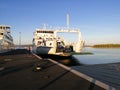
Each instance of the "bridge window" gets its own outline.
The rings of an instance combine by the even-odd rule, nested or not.
[[[2,28],[5,29],[5,27]]]
[[[6,29],[10,29],[10,27],[6,27]]]
[[[37,31],[37,33],[55,33],[52,31]]]

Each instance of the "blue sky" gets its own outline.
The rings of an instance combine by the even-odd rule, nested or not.
[[[119,41],[120,35],[120,0],[0,0],[0,25],[10,25],[11,27],[12,35],[14,39],[14,43],[17,44],[19,44],[19,32],[21,32],[21,36],[22,44],[30,44],[32,43],[33,33],[34,32],[36,28],[42,27],[43,24],[46,24],[48,26],[58,27],[59,26],[63,27],[66,26],[66,14],[69,13],[70,15],[70,27],[75,27],[80,28],[80,30],[82,34],[83,39],[84,39],[86,44],[91,44],[110,43],[120,43],[120,39]],[[70,36],[70,37],[68,36],[69,39],[73,37]]]

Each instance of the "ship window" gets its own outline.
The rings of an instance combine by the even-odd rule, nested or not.
[[[53,43],[50,43],[50,47],[52,44]]]
[[[5,27],[2,28],[5,29]]]
[[[40,36],[39,39],[42,39]]]
[[[6,29],[10,29],[10,27],[6,27]]]
[[[39,45],[43,42],[38,41],[38,45]]]
[[[37,31],[37,33],[55,33],[52,31]]]
[[[37,33],[40,33],[40,31],[37,31]]]
[[[3,33],[0,33],[0,35],[3,35]]]

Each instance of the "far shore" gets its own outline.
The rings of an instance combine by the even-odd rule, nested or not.
[[[86,47],[99,48],[120,48],[120,44],[97,44],[93,45],[87,45],[84,47]]]

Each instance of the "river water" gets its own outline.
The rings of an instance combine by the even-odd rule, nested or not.
[[[79,63],[86,65],[101,64],[111,63],[115,63],[120,62],[120,48],[97,48],[85,47],[87,48],[83,48],[83,52],[91,52],[94,54],[82,55],[73,55],[73,57],[75,57]]]

